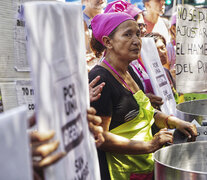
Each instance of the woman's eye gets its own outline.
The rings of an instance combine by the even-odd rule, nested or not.
[[[130,37],[132,35],[130,33],[126,33],[125,36]]]
[[[140,32],[139,32],[135,34],[138,36],[136,37],[140,37]]]

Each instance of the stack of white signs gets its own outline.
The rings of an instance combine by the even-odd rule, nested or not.
[[[86,110],[89,104],[88,89],[88,79],[85,58],[85,53],[84,30],[81,3],[70,3],[52,2],[48,3],[40,2],[31,2],[24,5],[25,17],[28,40],[28,56],[33,76],[34,83],[36,107],[38,122],[38,126],[41,131],[48,129],[54,129],[56,132],[56,137],[60,142],[59,151],[65,151],[68,155],[57,163],[46,170],[46,179],[51,180],[76,180],[80,179],[89,180],[100,180],[100,175],[97,154],[94,141],[89,131],[86,116]]]

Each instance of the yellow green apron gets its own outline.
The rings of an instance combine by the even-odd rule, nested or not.
[[[133,95],[139,105],[139,113],[134,119],[123,124],[111,130],[110,132],[115,134],[132,140],[149,141],[152,139],[151,127],[154,122],[154,108],[152,107],[148,98],[141,90],[139,91]],[[106,154],[111,180],[129,180],[130,178],[130,174],[133,173],[149,173],[153,171],[154,165],[152,154],[132,155],[128,155],[112,153],[107,152]]]

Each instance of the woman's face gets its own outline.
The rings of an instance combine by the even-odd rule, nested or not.
[[[167,54],[167,50],[165,44],[164,44],[162,39],[158,39],[156,43],[156,45],[160,58],[162,65],[166,64],[167,62],[167,57],[168,59]]]
[[[138,58],[140,53],[141,47],[140,29],[139,28],[136,21],[131,20],[127,20],[119,25],[116,30],[112,39],[111,38],[111,42],[112,48],[111,49],[115,54],[117,56],[122,59],[127,59],[130,61],[134,60]]]

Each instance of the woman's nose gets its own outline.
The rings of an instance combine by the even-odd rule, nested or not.
[[[138,42],[138,37],[136,37],[137,38],[134,38],[132,43],[134,44],[132,45],[138,45],[139,41]]]
[[[141,38],[136,35],[133,37],[133,44],[136,45],[137,45],[141,42]]]

